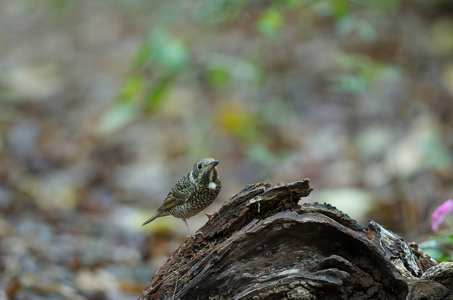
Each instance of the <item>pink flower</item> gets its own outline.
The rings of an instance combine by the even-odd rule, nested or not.
[[[453,212],[453,199],[449,199],[442,204],[436,208],[432,215],[432,231],[436,233],[439,229],[440,224],[442,223],[445,218],[449,213]]]

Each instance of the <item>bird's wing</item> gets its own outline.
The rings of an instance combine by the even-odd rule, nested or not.
[[[159,211],[167,211],[178,205],[182,204],[187,198],[188,194],[185,193],[180,191],[174,191],[170,193],[169,193],[164,201],[162,205],[159,209]]]

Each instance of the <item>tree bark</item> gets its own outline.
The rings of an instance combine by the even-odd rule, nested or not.
[[[438,264],[419,249],[415,243],[407,245],[402,238],[371,220],[365,229],[345,214],[327,204],[298,204],[301,197],[308,196],[312,190],[309,185],[309,179],[301,181],[273,186],[265,183],[251,184],[232,197],[197,233],[193,239],[189,239],[179,247],[165,265],[161,267],[139,299],[432,299],[453,299],[453,263]]]

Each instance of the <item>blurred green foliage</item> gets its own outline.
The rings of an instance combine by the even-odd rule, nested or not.
[[[238,17],[242,10],[244,6],[248,4],[251,0],[202,0],[192,7],[192,15],[196,21],[207,24],[217,24],[230,21]]]
[[[133,59],[133,68],[152,67],[154,72],[158,72],[160,76],[165,77],[171,76],[182,71],[182,69],[186,66],[187,54],[186,48],[180,39],[177,38],[162,30],[153,29],[143,43],[136,53]]]
[[[423,152],[426,163],[430,169],[437,171],[448,171],[452,170],[453,164],[453,159],[452,154],[447,147],[440,136],[439,132],[433,131],[421,132],[420,146]]]
[[[284,53],[299,52],[302,43],[317,35],[319,28],[330,26],[339,45],[331,51],[321,52],[332,55],[333,65],[321,83],[314,80],[307,83],[313,85],[320,84],[322,93],[367,101],[370,94],[371,101],[380,101],[390,109],[392,100],[379,91],[389,90],[388,83],[401,87],[406,71],[401,64],[385,58],[369,49],[349,47],[348,43],[365,47],[379,43],[383,38],[377,19],[397,12],[403,0],[344,1],[340,0],[303,0],[269,1],[258,3],[248,0],[201,0],[190,6],[178,7],[172,18],[157,14],[161,22],[154,22],[143,42],[132,57],[130,71],[116,100],[100,119],[99,126],[100,132],[107,134],[122,128],[140,116],[151,117],[165,107],[166,101],[174,101],[171,91],[176,87],[186,86],[202,92],[194,97],[202,97],[197,103],[189,102],[197,111],[193,126],[199,134],[189,142],[187,152],[196,156],[211,148],[203,142],[212,128],[227,134],[245,149],[245,156],[249,162],[271,169],[274,165],[295,158],[293,146],[275,137],[287,134],[292,120],[302,117],[295,112],[297,102],[309,103],[311,99],[303,99],[305,79],[298,80],[299,72],[310,72],[309,67],[301,71],[284,64],[296,64],[303,68],[305,64],[294,61],[288,63],[282,54],[273,61],[274,51],[278,49]],[[380,126],[368,126],[355,132],[353,147],[364,161],[396,161],[397,169],[406,168],[407,174],[418,168],[433,171],[444,171],[453,165],[453,158],[440,133],[432,129],[410,132],[400,141],[385,124]],[[293,75],[297,83],[298,100],[290,100],[290,80]],[[220,47],[217,35],[220,29],[231,42]],[[267,88],[267,84],[282,84],[283,93],[267,93],[267,89],[275,92],[276,87]],[[161,2],[156,8],[163,12],[169,8]],[[249,38],[254,40],[246,45],[240,44]],[[228,36],[230,27],[236,35]],[[417,147],[410,155],[408,151],[411,147]],[[375,174],[380,178],[379,169],[375,168]],[[209,113],[205,111],[204,105],[209,105]],[[398,145],[388,150],[391,143]],[[254,91],[257,97],[250,96]],[[348,199],[355,198],[348,194]]]
[[[171,33],[179,24],[179,18],[172,18],[165,21],[165,29],[153,26],[148,35],[136,52],[132,60],[130,76],[125,81],[123,88],[118,97],[117,103],[102,116],[99,126],[101,132],[106,133],[117,130],[134,120],[139,114],[153,112],[158,109],[175,83],[183,77],[187,80],[196,80],[197,76],[203,76],[211,89],[233,89],[235,80],[245,80],[254,85],[261,83],[266,74],[259,64],[253,63],[261,60],[259,52],[244,53],[244,56],[232,56],[225,53],[213,53],[208,57],[201,58],[197,61],[192,61],[191,44],[203,40],[203,35],[210,36],[214,26],[236,22],[240,22],[241,18],[256,4],[249,0],[207,0],[197,2],[192,8],[181,8],[176,15],[189,17],[198,23],[198,31],[202,36],[186,35],[185,42]],[[308,0],[304,1],[288,0],[284,1],[270,1],[259,5],[259,15],[256,21],[256,29],[264,39],[276,39],[285,28],[285,19],[296,12],[300,21],[306,24],[298,29],[306,31],[313,27],[307,23],[316,22],[316,17],[306,13],[311,10],[318,18],[330,18],[335,22],[338,33],[342,36],[356,35],[366,42],[374,42],[378,37],[378,33],[367,19],[348,13],[352,10],[371,8],[388,11],[396,8],[401,1],[397,0],[373,1],[368,2],[331,0],[319,1]],[[344,72],[332,80],[331,89],[338,92],[349,93],[363,93],[379,79],[400,76],[397,67],[382,63],[362,54],[344,53],[338,62]],[[165,12],[166,6],[161,2],[157,8]],[[238,125],[242,130],[251,131],[244,129],[244,125]],[[187,16],[186,11],[191,11]]]
[[[210,87],[223,89],[227,87],[232,87],[232,83],[234,80],[246,82],[252,85],[259,85],[264,75],[259,66],[248,60],[233,56],[219,53],[216,52],[203,59],[201,63],[201,71],[205,76]]]
[[[174,251],[175,245],[168,235],[180,226],[180,221],[169,218],[143,230],[153,233],[152,244],[139,230],[140,223],[161,203],[176,176],[182,175],[196,158],[213,156],[221,161],[222,194],[214,205],[220,206],[224,200],[247,184],[259,181],[274,183],[309,177],[315,190],[307,201],[328,202],[364,224],[369,217],[410,239],[419,240],[426,235],[426,221],[435,197],[452,198],[452,112],[449,101],[453,95],[452,20],[447,1],[357,0],[205,0],[189,1],[103,0],[81,1],[62,0],[32,1],[2,1],[0,36],[1,63],[0,90],[1,168],[0,205],[4,212],[2,261],[17,261],[0,278],[21,278],[22,289],[30,291],[32,299],[40,288],[40,280],[56,283],[54,287],[69,298],[86,295],[86,287],[74,285],[78,278],[108,292],[90,295],[96,298],[110,297],[110,285],[94,282],[97,270],[109,270],[116,288],[127,286],[121,280],[132,277],[132,272],[147,269],[138,281],[145,285],[156,268]],[[435,235],[419,246],[438,261],[452,260],[452,235]],[[116,273],[120,264],[128,271]],[[139,285],[134,297],[143,289]],[[16,298],[28,299],[27,294]]]
[[[283,17],[282,14],[274,9],[269,9],[262,14],[259,21],[258,22],[257,26],[258,30],[262,35],[267,37],[271,37],[277,34],[279,30],[283,27],[284,23]]]
[[[453,261],[453,252],[451,249],[453,245],[453,235],[449,235],[435,234],[429,239],[419,244],[419,247],[427,254],[432,258],[439,262]]]
[[[354,34],[360,37],[363,41],[368,42],[375,42],[378,38],[378,32],[370,23],[363,19],[360,19],[354,16],[343,16],[336,24],[336,28],[338,32],[341,36],[348,36]]]
[[[251,162],[259,163],[260,164],[270,166],[274,163],[275,159],[275,154],[271,152],[269,148],[262,144],[252,144],[250,148],[248,149],[247,154],[248,157]]]
[[[98,124],[98,129],[100,133],[105,134],[109,134],[131,122],[135,117],[137,115],[138,111],[137,105],[133,102],[118,102],[113,106],[108,109],[101,117]]]
[[[131,74],[126,80],[115,104],[101,116],[99,124],[99,131],[104,134],[110,133],[128,124],[142,111],[146,112],[153,111],[159,108],[166,95],[178,76],[187,67],[187,49],[183,42],[179,39],[162,30],[153,29],[132,58]]]
[[[400,78],[400,73],[397,67],[395,66],[382,63],[362,54],[357,54],[351,53],[349,54],[344,54],[340,57],[338,62],[340,66],[345,72],[335,79],[334,79],[331,86],[332,90],[341,92],[352,93],[364,93],[372,86],[384,79],[396,80]]]

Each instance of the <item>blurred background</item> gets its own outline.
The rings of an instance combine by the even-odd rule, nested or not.
[[[141,224],[154,213],[176,181],[202,157],[214,157],[220,161],[218,168],[223,187],[220,196],[206,211],[213,212],[247,184],[263,181],[274,184],[309,178],[314,191],[304,202],[329,202],[365,225],[370,218],[403,236],[408,241],[423,242],[430,233],[430,217],[433,209],[453,195],[452,174],[453,126],[453,6],[451,1],[353,0],[282,0],[278,1],[224,0],[119,1],[113,0],[72,1],[68,0],[0,1],[0,299],[135,299],[155,272],[187,237],[183,221],[168,216],[141,228]],[[188,221],[194,231],[207,221],[201,214]]]

